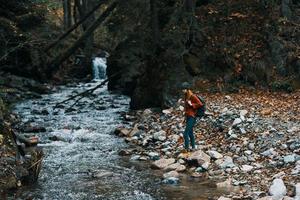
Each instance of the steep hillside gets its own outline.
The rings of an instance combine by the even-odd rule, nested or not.
[[[130,6],[137,1],[131,0],[124,9],[141,14],[140,18],[132,18],[126,21],[135,25],[134,31],[130,33],[125,32],[124,40],[117,45],[110,59],[109,75],[111,75],[122,70],[122,75],[116,77],[110,83],[110,89],[120,89],[125,93],[132,96],[131,108],[138,108],[152,106],[164,106],[172,102],[172,96],[178,92],[183,82],[188,82],[191,86],[200,90],[219,91],[237,91],[240,86],[263,87],[272,89],[289,91],[299,88],[300,61],[299,42],[300,7],[297,1],[291,2],[283,1],[279,4],[265,1],[237,0],[220,1],[222,0],[198,1],[194,14],[186,11],[182,2],[178,0],[170,0],[158,3],[158,9],[160,36],[160,41],[158,49],[154,49],[152,43],[151,19],[149,6],[138,7]],[[122,19],[117,15],[111,18],[112,24],[121,24]],[[120,27],[116,25],[112,33]]]

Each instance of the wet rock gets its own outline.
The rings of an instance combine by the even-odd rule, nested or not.
[[[272,184],[269,189],[269,193],[272,197],[274,200],[278,200],[282,199],[286,194],[287,192],[286,185],[285,187],[284,183],[282,179],[274,179],[272,183]]]
[[[118,154],[118,155],[122,156],[126,156],[131,155],[132,152],[129,150],[120,150]]]
[[[206,167],[207,169],[210,164],[210,156],[205,153],[201,150],[199,150],[194,152],[188,157],[187,161],[188,159],[189,164],[195,166],[199,166],[203,167],[204,165],[205,169]]]
[[[215,159],[219,159],[223,158],[223,155],[216,151],[207,151],[207,153],[211,158]]]
[[[186,170],[186,167],[183,165],[179,163],[175,163],[170,165],[163,169],[166,171],[174,171],[174,170],[178,172],[182,172]]]
[[[147,156],[149,156],[151,160],[159,160],[160,156],[160,154],[156,152],[151,152],[147,154],[149,155]]]
[[[179,173],[178,172],[174,170],[175,171],[166,172],[168,173],[163,174],[163,177],[166,178],[164,179],[173,177],[178,178],[179,177]]]
[[[46,128],[41,126],[26,126],[23,130],[23,132],[28,133],[35,133],[46,132]]]
[[[158,132],[155,132],[153,135],[153,139],[156,140],[161,141],[165,141],[166,139],[166,132],[162,130]]]
[[[152,163],[151,167],[155,169],[163,169],[172,164],[175,163],[175,159],[174,158],[166,159],[163,158],[163,159],[158,160]]]
[[[130,132],[128,129],[124,128],[117,128],[114,132],[114,134],[122,137],[128,136]]]
[[[135,161],[140,159],[142,157],[139,155],[134,155],[132,156],[131,156],[130,160]]]
[[[53,136],[49,136],[49,140],[53,141],[57,141],[68,142],[68,140],[60,136],[54,135]]]
[[[170,185],[174,184],[178,184],[179,182],[179,178],[174,177],[170,177],[163,180],[164,185],[165,184],[172,184]]]

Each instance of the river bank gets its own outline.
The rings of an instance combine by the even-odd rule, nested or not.
[[[271,195],[278,195],[269,189],[273,182],[277,188],[287,188],[280,195],[289,197],[300,196],[298,187],[296,195],[295,188],[297,182],[299,188],[300,158],[300,113],[299,109],[300,101],[299,91],[291,94],[277,93],[262,91],[243,91],[236,94],[204,94],[207,102],[207,116],[199,121],[195,129],[195,134],[197,139],[198,151],[187,154],[182,154],[182,134],[184,128],[182,111],[183,107],[179,104],[169,109],[159,112],[148,109],[124,114],[124,119],[134,122],[131,127],[117,127],[115,134],[124,137],[126,142],[142,147],[137,150],[125,149],[121,151],[120,155],[128,156],[133,160],[143,161],[150,160],[152,168],[160,169],[164,174],[162,179],[164,183],[180,184],[183,176],[188,176],[199,181],[208,180],[213,180],[218,188],[225,188],[233,193],[227,197],[234,199],[256,199]],[[278,183],[274,180],[283,180]]]
[[[147,162],[141,163],[134,160],[119,156],[118,153],[123,149],[132,148],[120,138],[113,134],[115,126],[132,126],[131,122],[122,120],[122,116],[129,111],[129,97],[107,91],[106,85],[94,91],[93,95],[83,98],[75,107],[71,101],[54,109],[56,104],[72,95],[79,93],[95,86],[97,82],[92,83],[70,84],[53,88],[50,94],[41,95],[40,98],[29,99],[16,103],[13,110],[19,120],[17,130],[31,134],[38,137],[40,142],[38,146],[42,147],[45,155],[39,179],[36,184],[21,187],[9,194],[9,198],[22,199],[30,198],[39,199],[124,199],[144,199],[148,200],[157,199],[208,199],[224,192],[211,185],[211,181],[203,182],[191,182],[188,177],[182,179],[182,184],[175,187],[171,185],[163,184],[160,180],[161,173],[148,168]],[[33,133],[29,130],[40,130]],[[202,191],[199,197],[198,191]]]
[[[1,154],[0,163],[0,167],[1,171],[0,176],[0,193],[5,200],[5,194],[7,190],[19,188],[24,185],[34,183],[37,179],[40,170],[43,153],[41,149],[36,147],[36,141],[31,141],[29,137],[25,136],[23,131],[16,130],[16,126],[20,123],[20,119],[18,115],[12,112],[12,110],[15,104],[25,99],[34,99],[39,97],[43,94],[50,92],[50,85],[42,84],[29,78],[20,77],[6,73],[0,72],[0,156]]]

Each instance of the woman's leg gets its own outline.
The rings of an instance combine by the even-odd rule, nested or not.
[[[190,127],[189,136],[192,148],[193,149],[195,149],[195,137],[193,132],[193,128],[196,122],[196,119],[192,117],[191,116],[190,123]]]
[[[190,130],[189,125],[189,119],[187,116],[186,121],[186,127],[183,135],[184,137],[184,147],[187,151],[189,148],[189,128]]]

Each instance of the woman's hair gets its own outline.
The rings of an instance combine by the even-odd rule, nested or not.
[[[185,100],[189,100],[193,94],[193,93],[190,89],[186,89],[185,91],[184,89]]]

